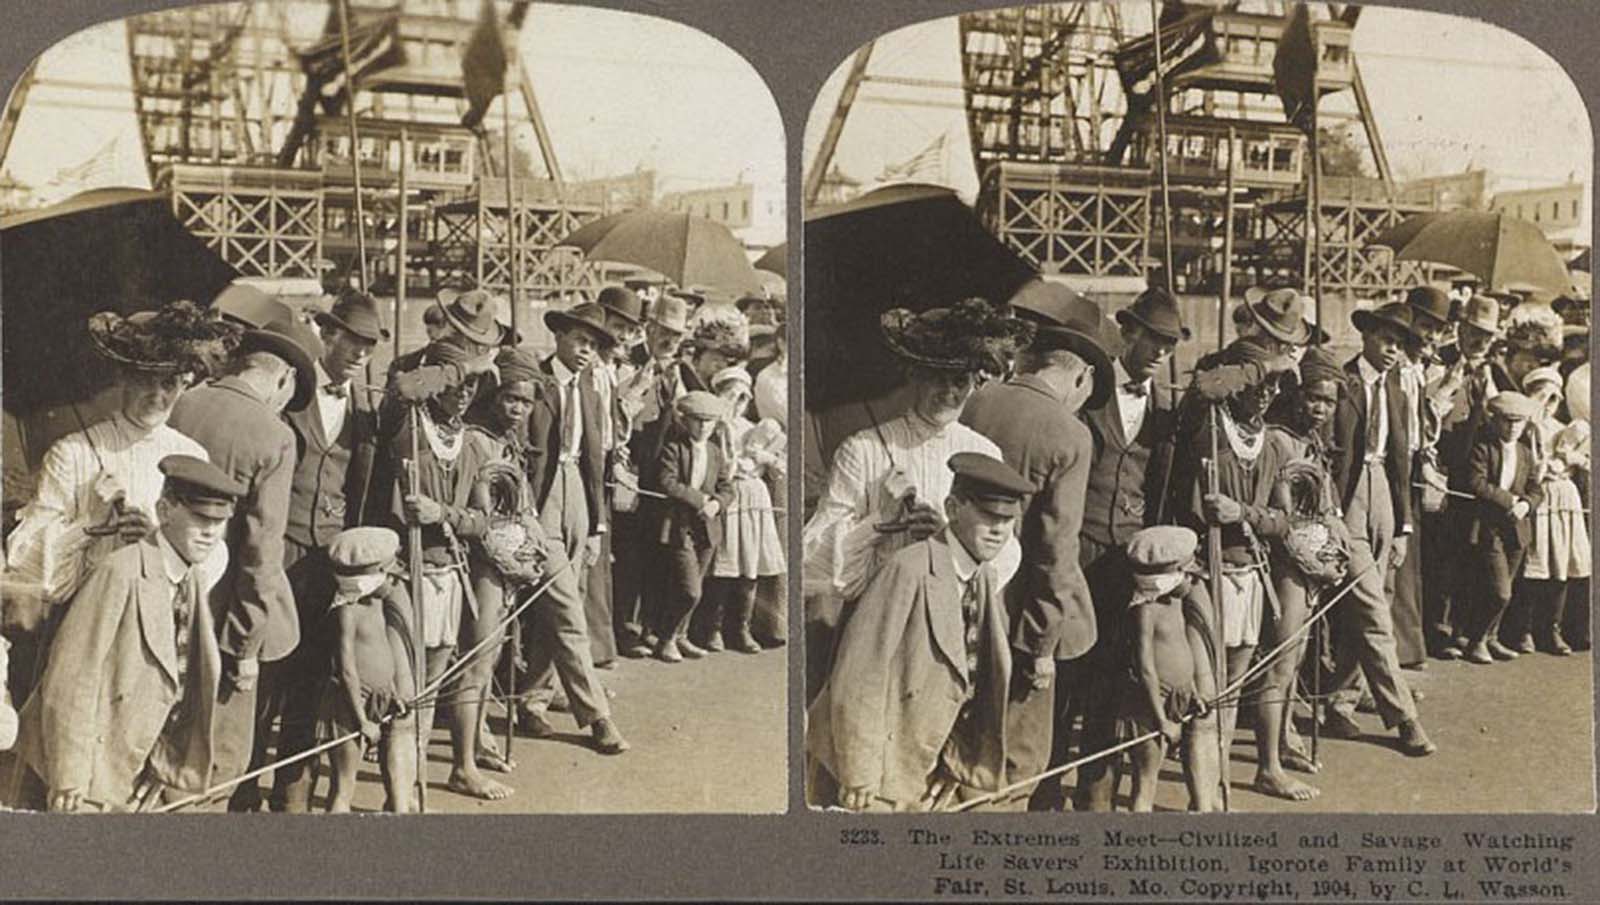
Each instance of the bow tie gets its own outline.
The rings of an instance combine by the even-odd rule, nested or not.
[[[1148,383],[1144,381],[1130,381],[1122,385],[1122,389],[1126,394],[1139,397],[1148,397],[1150,388]]]
[[[347,398],[349,391],[349,383],[335,384],[330,384],[322,386],[321,391],[326,395],[338,398]]]

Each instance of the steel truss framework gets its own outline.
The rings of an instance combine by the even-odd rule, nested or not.
[[[986,224],[1040,271],[1049,274],[1138,275],[1143,273],[1146,241],[1150,226],[1150,194],[1144,184],[1130,182],[1124,172],[1110,169],[1094,170],[1075,168],[1067,180],[1059,166],[1005,163],[993,167],[978,209]],[[1094,182],[1084,181],[1097,173],[1105,178]]]
[[[320,174],[261,168],[174,165],[163,172],[159,185],[170,193],[176,218],[244,275],[270,277],[318,277],[322,250],[323,193]]]
[[[517,229],[519,290],[523,297],[546,298],[553,296],[591,300],[603,286],[603,274],[585,261],[576,249],[555,247],[560,240],[601,213],[600,206],[538,201],[519,203],[509,218],[504,203],[492,204],[481,196],[454,203],[434,206],[432,215],[431,276],[435,286],[475,285],[499,292],[511,291],[511,229]]]
[[[1431,270],[1420,262],[1394,260],[1390,250],[1371,244],[1379,234],[1411,215],[1434,209],[1427,205],[1398,203],[1393,201],[1334,197],[1324,198],[1320,207],[1319,227],[1322,231],[1322,254],[1318,263],[1324,291],[1351,296],[1372,295],[1409,288],[1427,282]],[[1308,209],[1304,198],[1284,200],[1261,208],[1254,254],[1243,265],[1254,273],[1258,283],[1278,279],[1298,280],[1302,272],[1307,232]]]

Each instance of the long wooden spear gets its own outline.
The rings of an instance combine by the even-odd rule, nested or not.
[[[363,196],[358,125],[354,108],[356,95],[355,74],[353,70],[349,36],[350,30],[348,0],[338,0],[342,57],[345,76],[346,109],[353,179],[355,220],[358,261],[358,287],[364,294],[368,289],[367,272],[367,259],[364,232]]]

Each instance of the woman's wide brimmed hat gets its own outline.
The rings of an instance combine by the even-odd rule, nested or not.
[[[995,306],[980,298],[969,298],[949,308],[935,308],[918,314],[903,308],[892,309],[880,315],[880,323],[886,345],[898,357],[910,364],[937,369],[1003,374],[1018,351],[1025,348],[1034,340],[1033,324],[1014,316],[1008,306]]]
[[[87,326],[90,345],[98,355],[129,370],[155,374],[191,373],[197,381],[220,373],[240,340],[240,329],[188,301],[175,301],[157,310],[139,312],[125,317],[115,312],[101,312],[91,316]]]

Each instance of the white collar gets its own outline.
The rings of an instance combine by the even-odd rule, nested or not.
[[[314,369],[318,391],[321,393],[327,394],[328,387],[348,385],[349,381],[348,379],[340,383],[335,383],[331,377],[326,371],[319,358],[314,363]]]
[[[1357,357],[1358,365],[1358,369],[1365,384],[1369,386],[1377,382],[1385,376],[1385,372],[1381,372],[1366,359],[1364,355]]]
[[[161,550],[164,569],[167,578],[174,584],[180,584],[187,576],[191,567],[171,544],[163,531],[156,531],[158,545]]]
[[[577,377],[577,373],[569,368],[560,360],[559,356],[551,356],[552,372],[559,384],[564,388],[570,385]]]
[[[1135,382],[1126,369],[1119,356],[1113,359],[1113,377],[1115,385],[1119,392],[1126,392],[1124,388],[1127,384]],[[1152,378],[1148,378],[1136,382],[1149,386],[1152,382]]]
[[[944,533],[947,545],[950,549],[953,563],[958,579],[965,585],[977,572],[982,564],[977,561],[947,526]]]

